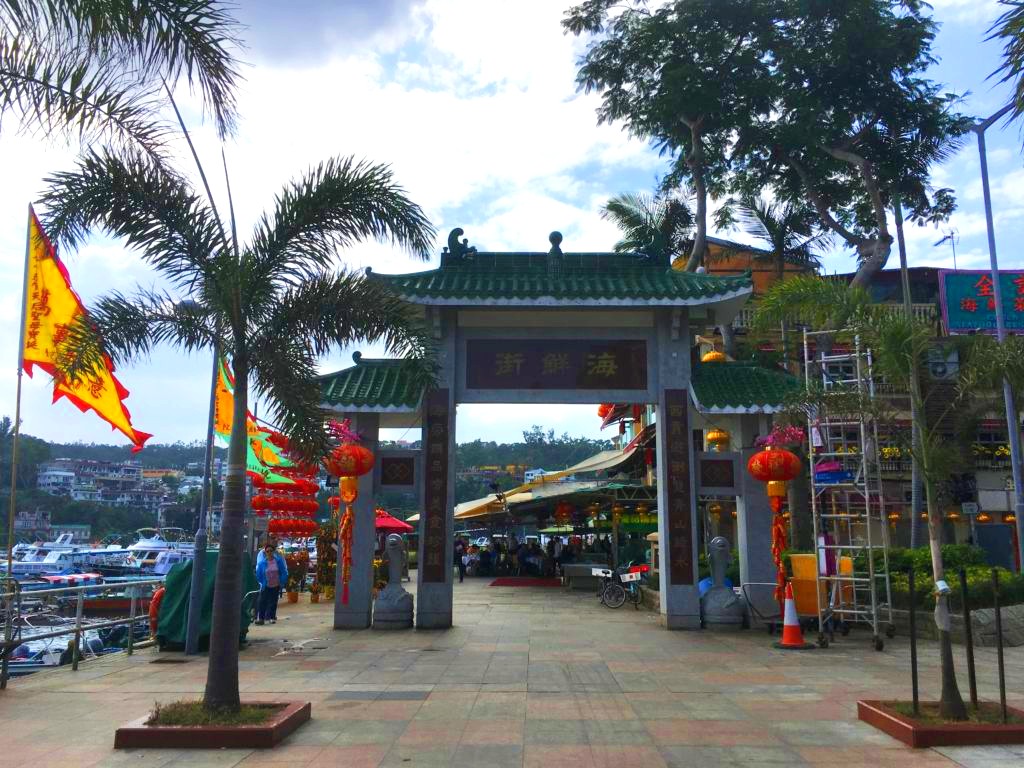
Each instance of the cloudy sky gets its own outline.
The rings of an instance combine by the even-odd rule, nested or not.
[[[566,250],[608,250],[616,239],[614,229],[598,217],[599,206],[616,192],[652,190],[666,166],[653,150],[614,127],[595,124],[596,97],[577,94],[573,77],[583,43],[563,35],[558,22],[569,0],[521,0],[515,3],[474,0],[241,0],[239,12],[246,25],[245,79],[238,98],[242,119],[238,135],[226,146],[241,234],[262,212],[279,186],[327,156],[350,154],[392,164],[398,178],[439,229],[438,252],[450,228],[463,226],[472,244],[488,250],[547,250],[547,233],[560,229]],[[0,413],[13,415],[18,322],[24,253],[26,206],[42,188],[43,176],[71,164],[75,149],[15,134],[6,123],[0,141],[0,334]],[[151,359],[120,369],[119,376],[132,393],[127,402],[136,426],[163,442],[198,439],[204,433],[209,361],[165,349]],[[999,8],[994,0],[931,0],[941,26],[934,77],[965,97],[964,111],[979,116],[991,114],[1006,101],[1006,89],[986,79],[998,64],[999,46],[983,39]],[[910,262],[917,265],[952,266],[950,246],[932,247],[950,227],[959,234],[957,266],[976,269],[987,264],[976,145],[969,142],[953,160],[935,171],[936,184],[955,188],[961,207],[944,230],[908,228]],[[1017,243],[1024,242],[1024,172],[1019,125],[989,132],[989,150],[1001,267],[1024,267]],[[458,439],[514,440],[533,423],[576,434],[599,435],[592,407],[461,407]],[[158,284],[156,276],[118,243],[98,239],[76,253],[63,253],[75,286],[86,302],[106,291]],[[56,441],[126,442],[93,415],[81,415],[66,400],[51,406],[48,382],[26,379],[22,405],[25,432]],[[395,272],[424,268],[387,247],[372,244],[341,254],[345,264]],[[217,142],[194,108],[185,114],[208,165],[219,167]],[[839,251],[825,259],[828,271],[848,271],[855,265],[851,253]],[[350,349],[322,362],[324,372],[347,366]],[[740,232],[717,233],[742,240]]]

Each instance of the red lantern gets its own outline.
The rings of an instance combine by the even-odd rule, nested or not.
[[[603,403],[598,406],[597,413],[598,417],[602,419],[606,418],[610,414],[614,408],[614,404],[608,403]]]
[[[564,525],[570,522],[572,517],[573,509],[572,505],[563,499],[556,506],[554,515],[556,522],[560,525]]]
[[[345,444],[334,449],[329,456],[324,459],[324,465],[328,472],[336,477],[355,476],[362,476],[372,470],[375,456],[369,449],[357,444]]]
[[[338,509],[340,503],[340,499],[338,495],[328,497],[328,506],[332,509]]]
[[[754,478],[763,482],[778,481],[789,481],[795,479],[801,472],[801,461],[796,455],[787,450],[778,448],[767,448],[750,457],[747,467],[749,472]]]

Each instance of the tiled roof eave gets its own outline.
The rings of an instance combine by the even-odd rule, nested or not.
[[[326,401],[325,406],[331,410],[340,411],[351,413],[418,413],[420,409],[420,404],[419,400],[415,405],[393,405],[389,406],[366,404],[367,403],[357,404],[334,401]]]
[[[393,290],[410,303],[434,306],[537,306],[560,307],[655,306],[702,306],[720,303],[752,295],[752,288],[748,287],[722,292],[712,296],[684,297],[561,297],[550,296],[504,298],[472,296],[442,296],[424,295],[404,290],[400,287],[393,285]]]

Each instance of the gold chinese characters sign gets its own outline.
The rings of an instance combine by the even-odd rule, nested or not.
[[[426,412],[424,442],[424,465],[425,501],[422,526],[423,537],[423,581],[427,583],[445,583],[446,573],[451,573],[451,566],[445,559],[447,537],[446,530],[449,448],[450,412],[448,388],[430,391],[426,398]]]
[[[586,390],[647,390],[647,350],[645,340],[596,340],[476,339],[467,341],[467,389]]]
[[[666,453],[667,457],[666,522],[668,528],[669,542],[667,556],[669,568],[669,584],[674,585],[694,585],[693,550],[693,528],[691,510],[691,489],[688,411],[688,394],[686,389],[666,389],[665,394],[666,413],[664,420]]]

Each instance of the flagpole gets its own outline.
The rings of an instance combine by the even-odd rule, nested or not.
[[[16,387],[16,401],[11,456],[11,475],[8,517],[7,560],[5,594],[9,595],[6,601],[5,610],[4,635],[5,645],[11,642],[14,601],[16,586],[13,575],[13,555],[16,509],[16,494],[21,401],[26,323],[29,266],[30,262],[32,221],[34,213],[30,203],[28,209],[28,228],[26,243],[23,283],[23,296],[20,323]],[[0,673],[0,689],[5,689],[8,677],[8,662],[9,652],[4,652]]]

